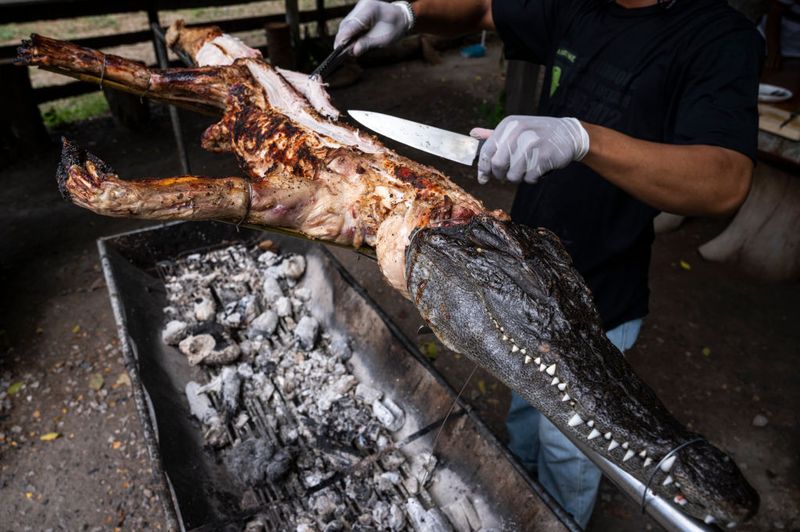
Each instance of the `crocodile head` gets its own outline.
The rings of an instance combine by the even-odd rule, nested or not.
[[[757,511],[759,499],[731,458],[702,438],[664,459],[675,447],[698,438],[675,419],[646,384],[638,378],[621,353],[607,340],[589,291],[557,237],[543,229],[535,229],[481,215],[466,224],[416,230],[407,252],[407,288],[423,317],[446,346],[473,359],[514,389],[562,430],[578,438],[693,517],[731,527],[750,518]]]

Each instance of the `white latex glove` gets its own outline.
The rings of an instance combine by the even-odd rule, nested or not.
[[[589,152],[589,135],[577,119],[530,116],[509,116],[502,120],[494,131],[476,127],[470,132],[471,136],[481,139],[487,139],[480,152],[478,164],[478,181],[482,184],[486,184],[492,175],[498,179],[516,182],[536,183],[542,175],[552,170],[562,168],[574,161],[579,161]]]
[[[414,15],[409,3],[402,1],[389,3],[376,0],[360,0],[354,8],[341,22],[334,43],[334,48],[356,37],[352,51],[353,55],[358,56],[370,49],[385,46],[399,39],[408,33],[414,25]]]

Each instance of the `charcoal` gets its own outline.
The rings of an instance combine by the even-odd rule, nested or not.
[[[276,454],[271,442],[266,438],[252,438],[238,443],[232,447],[225,457],[226,467],[235,474],[246,487],[262,485],[268,477],[268,471],[274,455]]]
[[[291,300],[284,296],[279,298],[275,302],[274,307],[278,317],[284,318],[291,316],[293,312],[293,308]]]
[[[162,332],[162,339],[165,344],[170,345],[177,345],[186,335],[188,328],[188,323],[178,320],[172,320],[167,323]]]
[[[314,318],[309,316],[305,316],[300,319],[294,331],[295,336],[302,348],[308,351],[314,348],[319,330],[319,322]]]
[[[408,498],[406,505],[407,514],[412,525],[417,532],[453,532],[452,526],[442,512],[436,508],[426,510],[416,498]]]
[[[284,295],[283,291],[277,279],[274,277],[267,275],[264,279],[262,286],[262,295],[266,304],[271,305]]]
[[[286,279],[292,281],[297,281],[304,274],[306,267],[306,262],[304,257],[300,255],[295,255],[282,260],[280,267],[282,276]]]
[[[248,333],[251,339],[258,336],[269,337],[275,332],[278,324],[278,316],[273,310],[267,310],[254,319],[250,325]]]
[[[280,449],[275,454],[267,466],[266,471],[266,478],[272,482],[275,482],[283,478],[288,472],[292,465],[292,455],[285,449]]]
[[[186,384],[185,391],[191,413],[200,421],[205,424],[213,424],[219,421],[219,416],[217,412],[206,395],[198,391],[200,385],[193,381],[191,381]]]
[[[214,318],[216,314],[216,305],[214,301],[211,297],[204,297],[199,299],[195,302],[194,311],[195,318],[199,321],[208,321]]]
[[[357,398],[370,405],[376,401],[378,401],[383,395],[381,391],[371,387],[368,385],[363,383],[359,383],[356,387],[355,391],[355,395]]]
[[[417,452],[407,458],[403,451],[390,447],[396,442],[391,434],[404,428],[406,415],[403,407],[367,382],[359,382],[349,364],[353,351],[347,336],[318,322],[315,296],[304,256],[265,251],[237,245],[179,259],[166,275],[167,305],[162,340],[178,344],[178,348],[205,378],[197,377],[185,387],[190,411],[202,424],[204,442],[245,489],[239,503],[242,509],[257,507],[267,485],[302,486],[309,490],[341,474],[334,483],[309,496],[302,504],[288,509],[286,530],[335,532],[339,531],[418,530],[441,532],[452,530],[448,517],[462,529],[465,523],[476,530],[482,526],[466,502],[451,502],[443,513],[425,487],[435,471],[436,460],[431,454]],[[255,516],[245,526],[252,531],[273,527]],[[361,461],[380,452],[373,460]]]

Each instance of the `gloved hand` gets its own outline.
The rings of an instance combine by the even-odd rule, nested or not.
[[[358,56],[370,49],[385,46],[401,38],[411,30],[414,24],[414,15],[409,2],[399,1],[390,3],[374,0],[360,0],[356,6],[341,22],[334,43],[334,48],[354,38],[356,39],[352,51],[353,55]]]
[[[589,152],[589,135],[576,118],[560,118],[533,116],[509,116],[502,120],[494,131],[475,127],[469,134],[475,138],[488,139],[481,150],[478,163],[478,180],[482,185],[489,181],[490,176],[514,182],[524,181],[531,184],[536,183],[542,175],[552,170],[562,168],[574,161],[579,161]]]

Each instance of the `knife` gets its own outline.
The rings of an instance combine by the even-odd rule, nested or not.
[[[485,140],[472,137],[385,114],[358,110],[349,110],[349,114],[356,121],[379,134],[422,151],[469,166],[474,166]]]

